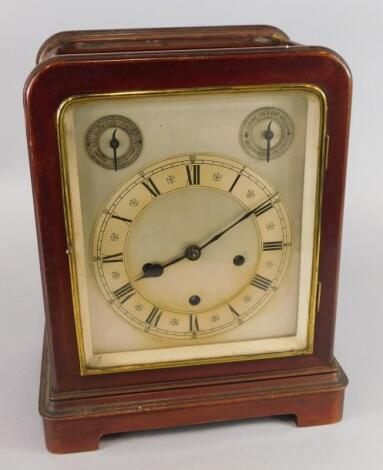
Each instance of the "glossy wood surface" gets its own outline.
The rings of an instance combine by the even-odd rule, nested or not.
[[[41,47],[37,56],[37,64],[51,57],[61,55],[94,53],[129,52],[192,49],[248,47],[260,47],[293,44],[287,35],[279,29],[272,26],[261,25],[249,26],[214,27],[155,28],[149,29],[114,30],[98,31],[69,31],[57,33],[48,39]]]
[[[266,372],[285,371],[294,376],[294,371],[304,369],[314,376],[323,368],[333,364],[333,348],[346,162],[351,94],[351,80],[349,71],[343,60],[333,52],[323,48],[289,44],[288,37],[278,30],[262,30],[262,37],[280,35],[276,45],[271,41],[265,46],[249,46],[249,37],[254,39],[258,34],[255,29],[235,36],[229,26],[214,33],[213,48],[206,48],[206,42],[196,43],[195,39],[198,29],[193,29],[192,38],[183,37],[182,29],[166,30],[167,39],[150,51],[138,45],[140,41],[123,53],[121,47],[121,35],[129,36],[130,32],[120,32],[118,52],[113,48],[114,32],[91,32],[98,42],[94,53],[83,53],[89,43],[89,32],[78,33],[62,33],[45,43],[39,54],[40,63],[30,75],[25,88],[25,110],[44,296],[49,360],[49,387],[50,401],[81,399],[91,396],[108,396],[121,388],[149,394],[158,389],[173,390],[175,394],[182,394],[183,387],[190,388],[213,380],[217,387],[236,382],[241,377],[249,377]],[[328,163],[324,179],[319,276],[322,287],[320,307],[316,317],[314,351],[313,355],[230,363],[90,376],[80,375],[72,304],[63,207],[59,156],[56,123],[56,114],[61,103],[70,96],[87,93],[94,93],[218,86],[269,84],[277,83],[307,83],[317,86],[325,93],[328,104],[327,133],[329,137]],[[245,400],[237,417],[279,414],[287,407],[275,408],[271,399],[259,414]],[[204,406],[205,419],[180,418],[177,414],[167,417],[165,426],[176,424],[210,421],[209,416],[226,416],[224,411],[215,414]],[[180,50],[179,46],[188,42],[199,49],[190,46]],[[338,394],[336,399],[339,409],[341,401]],[[200,35],[209,35],[204,27]],[[145,30],[142,34],[143,42],[147,39]],[[134,30],[134,35],[139,38],[141,33]],[[68,56],[62,45],[67,44]],[[223,402],[216,407],[224,409]],[[137,425],[136,429],[149,427]],[[163,426],[159,422],[152,427]],[[299,401],[297,397],[294,402],[298,406]]]
[[[212,422],[267,416],[291,415],[299,426],[310,426],[336,423],[341,420],[343,411],[344,390],[347,384],[347,378],[338,364],[334,362],[328,366],[281,372],[269,372],[237,377],[234,382],[218,383],[212,381],[184,383],[174,390],[164,389],[141,391],[135,391],[129,387],[111,391],[111,395],[101,396],[87,394],[80,397],[68,396],[59,400],[52,398],[51,379],[49,357],[46,349],[43,358],[40,398],[40,412],[43,417],[46,444],[49,451],[57,453],[80,452],[99,449],[100,437],[106,434],[173,427]]]

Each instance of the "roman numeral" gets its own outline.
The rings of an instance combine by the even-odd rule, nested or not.
[[[239,324],[243,323],[243,321],[240,317],[240,315],[229,303],[228,306],[230,310],[234,316],[237,320]]]
[[[127,283],[115,291],[113,292],[116,297],[122,305],[125,302],[135,294],[135,292],[131,284]]]
[[[229,190],[229,192],[233,192],[232,191],[237,183],[241,176],[241,174],[238,174],[232,184]]]
[[[189,185],[199,185],[200,183],[200,165],[195,165],[191,166],[187,165],[186,168],[188,180]]]
[[[262,276],[257,274],[251,282],[251,286],[252,285],[262,290],[266,291],[270,286],[272,282],[272,281]]]
[[[193,314],[189,315],[189,327],[190,331],[194,333],[200,330],[199,329],[198,319],[197,315],[191,315]]]
[[[123,253],[121,252],[122,253],[111,254],[113,255],[102,256],[102,261],[103,263],[107,263],[122,262],[123,260]]]
[[[281,241],[274,241],[272,242],[264,242],[263,245],[263,251],[268,251],[281,250],[283,246],[283,242]]]
[[[156,197],[160,195],[161,194],[159,190],[151,178],[146,179],[148,180],[142,182],[143,186],[150,192],[152,196]]]
[[[114,214],[114,215],[111,216],[111,218],[117,219],[127,223],[131,223],[133,221],[130,219],[128,219]]]
[[[228,305],[229,309],[230,309],[234,316],[238,318],[239,316],[240,318],[240,314],[229,304]]]
[[[149,315],[146,320],[146,324],[147,323],[152,326],[157,326],[162,314],[162,312],[159,308],[155,307],[153,307]]]
[[[273,204],[269,201],[267,201],[261,204],[252,211],[254,215],[258,217],[259,216],[263,214],[269,210],[273,207]]]

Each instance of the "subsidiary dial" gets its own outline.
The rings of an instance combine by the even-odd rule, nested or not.
[[[292,142],[294,134],[294,128],[292,120],[285,112],[280,109],[272,107],[263,107],[255,110],[248,115],[242,123],[241,132],[241,140],[244,147],[249,154],[259,159],[265,160],[268,162],[273,158],[279,157],[288,149]]]
[[[103,168],[117,171],[128,166],[134,162],[140,154],[142,147],[142,135],[137,125],[131,120],[123,116],[115,115],[108,115],[96,121],[90,128],[87,135],[87,150],[90,158]]]

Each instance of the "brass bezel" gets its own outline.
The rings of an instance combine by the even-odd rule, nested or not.
[[[314,349],[314,341],[315,319],[320,299],[320,285],[318,278],[323,182],[325,169],[326,151],[327,101],[324,92],[318,87],[311,84],[301,83],[283,84],[232,86],[202,87],[156,90],[102,93],[76,95],[69,97],[62,102],[58,109],[56,117],[56,127],[58,139],[65,221],[71,284],[71,288],[81,375],[92,375],[153,369],[244,361],[277,358],[312,354]],[[313,258],[309,308],[308,337],[306,349],[281,352],[231,356],[224,356],[217,358],[194,359],[144,364],[116,366],[101,368],[92,368],[87,366],[85,358],[83,328],[81,319],[76,266],[75,260],[72,252],[72,241],[73,235],[72,224],[71,197],[69,189],[68,169],[66,164],[63,122],[62,117],[67,107],[75,101],[91,101],[104,98],[118,99],[129,96],[147,96],[166,95],[252,92],[255,91],[298,91],[311,92],[319,98],[320,106],[320,144],[318,164],[318,174],[316,190],[316,201],[314,227]]]

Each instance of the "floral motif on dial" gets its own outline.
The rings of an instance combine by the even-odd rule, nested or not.
[[[168,175],[166,179],[166,180],[168,184],[172,184],[174,183],[176,179],[174,175]]]
[[[120,272],[116,271],[112,272],[112,277],[113,279],[117,279],[120,278]]]
[[[110,235],[110,240],[113,242],[117,242],[119,239],[120,238],[119,235],[114,232]]]
[[[222,174],[217,172],[213,173],[212,177],[213,181],[218,182],[222,180]]]
[[[251,189],[250,189],[246,192],[246,196],[248,199],[252,199],[255,195],[255,191]]]
[[[134,198],[129,201],[129,205],[132,207],[137,207],[139,203],[139,201],[135,198]]]
[[[272,222],[268,222],[265,227],[266,227],[266,230],[270,231],[274,230],[275,226],[276,225]]]

